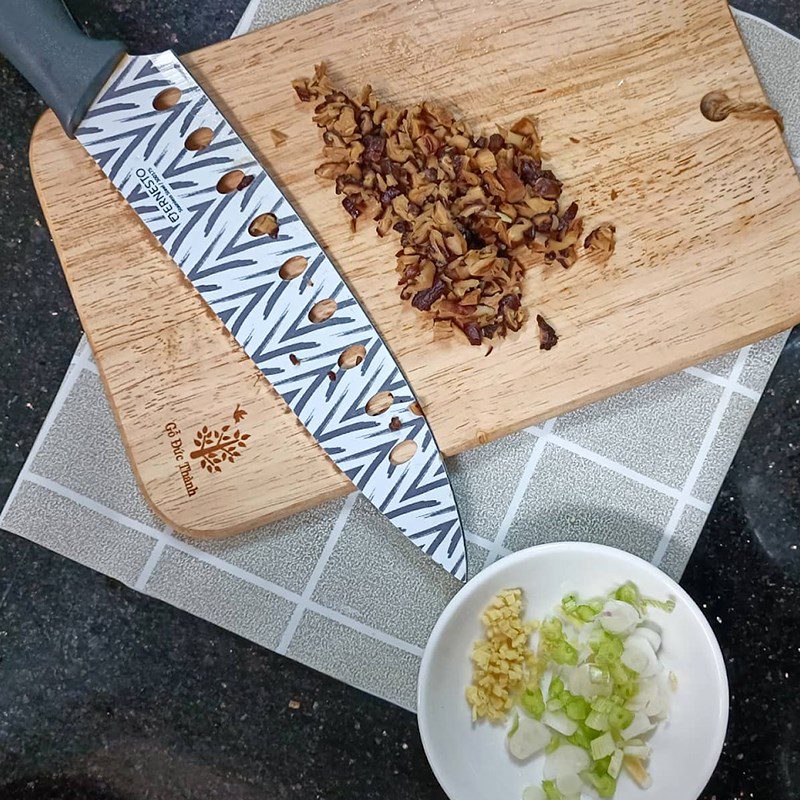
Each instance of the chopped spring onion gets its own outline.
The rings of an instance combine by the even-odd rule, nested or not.
[[[551,660],[558,664],[569,665],[577,665],[578,661],[578,652],[575,647],[565,640],[561,640],[553,644],[550,653]]]
[[[554,617],[541,624],[540,637],[539,656],[553,661],[558,664],[576,665],[578,661],[578,651],[566,638],[563,629],[563,624],[560,618]]]
[[[613,596],[618,600],[629,604],[638,609],[643,607],[643,603],[642,598],[637,586],[633,583],[629,581],[618,588]]]
[[[548,700],[546,704],[546,709],[549,711],[558,711],[562,709],[564,705],[564,700],[560,697],[556,697]]]
[[[624,650],[624,643],[618,637],[605,632],[601,631],[599,636],[592,642],[595,655],[594,662],[601,667],[611,664],[617,663]]]
[[[558,749],[561,744],[561,738],[557,735],[553,735],[549,743],[545,748],[545,753],[549,754],[553,752]]]
[[[561,606],[565,615],[571,618],[579,624],[590,622],[594,619],[601,610],[603,605],[602,601],[596,600],[592,600],[585,603],[579,603],[576,595],[573,593],[565,596],[562,600]]]
[[[609,775],[616,780],[618,777],[622,767],[623,757],[624,754],[622,749],[616,749],[613,754],[609,763],[608,772]]]
[[[559,677],[555,676],[552,680],[548,689],[548,699],[553,699],[557,697],[564,692],[565,688],[563,681]]]
[[[540,719],[545,710],[545,703],[542,692],[541,687],[527,688],[520,699],[520,704],[525,711],[536,719]]]
[[[563,800],[563,795],[557,788],[554,781],[550,780],[546,780],[542,782],[542,788],[548,800]]]
[[[649,732],[654,726],[651,722],[647,715],[642,712],[636,712],[633,719],[630,724],[620,731],[622,738],[626,740],[638,737],[645,733]]]
[[[647,606],[654,607],[671,614],[675,607],[675,602],[673,598],[666,601],[661,601],[654,598],[643,597],[636,586],[633,582],[628,582],[618,588],[614,595],[616,599],[631,605],[644,614]]]
[[[627,728],[633,721],[635,716],[633,712],[625,708],[616,705],[609,713],[608,719],[611,727],[615,729],[620,730]]]
[[[572,720],[576,721],[585,720],[591,709],[587,701],[582,697],[573,696],[566,704],[564,708],[566,715]]]
[[[616,705],[615,701],[608,697],[599,697],[591,702],[591,708],[596,711],[602,714],[608,714]]]
[[[644,598],[644,605],[657,608],[667,613],[672,613],[675,608],[675,600],[671,598],[666,601],[662,601],[652,598]]]
[[[586,718],[585,722],[588,727],[596,731],[608,731],[610,727],[608,716],[598,711],[593,710]]]
[[[597,761],[613,754],[616,748],[615,742],[610,732],[605,732],[600,736],[592,740],[590,747],[592,758]]]
[[[567,737],[567,741],[572,744],[582,748],[587,751],[589,750],[591,741],[597,734],[597,732],[590,729],[584,724],[586,723],[579,722],[575,733]]]
[[[601,798],[608,798],[612,797],[616,789],[616,780],[607,773],[603,775],[590,774],[589,779],[594,787]]]

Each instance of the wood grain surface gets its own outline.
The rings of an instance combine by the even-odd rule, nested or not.
[[[770,120],[730,118],[714,124],[699,114],[701,97],[716,88],[744,100],[764,100],[761,89],[724,0],[411,0],[345,0],[309,14],[191,54],[183,61],[283,187],[360,297],[417,391],[442,449],[452,454],[782,330],[800,321],[800,186],[779,132]],[[68,141],[49,112],[37,124],[30,151],[34,180],[69,283],[142,490],[158,514],[179,531],[218,537],[256,526],[349,491],[351,486],[319,449],[76,141]],[[617,225],[618,250],[606,266],[585,257],[567,271],[554,264],[529,271],[525,296],[528,308],[551,321],[561,339],[551,352],[540,351],[535,323],[496,347],[490,356],[459,341],[433,342],[428,324],[398,300],[393,256],[398,242],[378,239],[368,223],[353,235],[331,185],[313,176],[321,144],[309,107],[298,103],[289,84],[325,59],[335,80],[352,91],[368,80],[383,99],[404,104],[427,98],[445,104],[486,132],[528,113],[537,116],[549,162],[581,208],[587,228],[608,219]],[[204,426],[212,433],[225,424],[251,436],[238,459],[213,475],[200,468],[194,441]],[[274,127],[289,136],[277,147],[270,134]]]

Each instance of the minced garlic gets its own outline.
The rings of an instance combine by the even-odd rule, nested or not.
[[[475,642],[471,657],[473,664],[473,681],[466,691],[466,698],[472,709],[473,721],[483,717],[493,721],[502,720],[513,705],[513,697],[525,688],[534,657],[529,645],[530,635],[536,624],[522,620],[522,589],[505,589],[498,594],[482,614],[481,620],[485,628],[485,638]]]

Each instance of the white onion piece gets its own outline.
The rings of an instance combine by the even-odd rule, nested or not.
[[[652,751],[650,747],[644,744],[632,745],[626,744],[623,748],[624,755],[630,755],[645,760],[649,759]]]
[[[651,645],[647,639],[639,636],[638,632],[631,635],[625,640],[624,647],[620,660],[626,666],[643,677],[649,677],[656,674],[659,668],[659,662]]]
[[[564,795],[571,795],[580,794],[582,786],[582,781],[580,777],[577,773],[564,773],[556,777],[555,782],[557,789]]]
[[[638,627],[634,632],[633,635],[640,636],[648,641],[653,649],[657,654],[661,646],[662,639],[659,631],[655,630],[654,627],[646,622]]]
[[[595,669],[589,664],[583,664],[579,666],[571,668],[566,675],[566,686],[572,694],[581,696],[588,700],[592,700],[599,696],[610,696],[612,689],[612,685],[608,678],[601,682],[596,682],[592,680],[592,674]]]
[[[639,684],[639,691],[636,696],[626,704],[627,708],[636,712],[641,711],[651,717],[665,716],[668,711],[670,690],[667,674],[662,672],[657,675],[642,679]]]
[[[548,728],[539,721],[525,715],[520,715],[516,729],[507,738],[507,746],[510,753],[516,760],[525,761],[545,748],[551,739],[551,734]]]
[[[547,710],[542,716],[542,722],[546,725],[564,736],[570,736],[575,733],[578,727],[577,722],[571,720],[564,712],[554,712]]]
[[[644,711],[651,717],[656,716],[662,719],[666,719],[668,715],[671,691],[670,681],[668,673],[663,671],[654,677],[657,689],[656,696],[645,705]]]
[[[635,712],[640,711],[644,708],[645,702],[642,696],[641,683],[639,684],[640,688],[635,697],[625,703],[625,708]]]
[[[597,619],[602,627],[610,633],[617,635],[625,635],[631,632],[640,623],[641,619],[638,611],[631,605],[622,601],[610,599],[605,604]]]
[[[589,768],[591,760],[587,752],[581,748],[567,743],[562,743],[556,750],[546,756],[543,772],[545,780],[557,780],[569,775],[576,775]],[[579,786],[576,791],[581,791]]]
[[[657,695],[658,688],[654,677],[639,680],[639,689],[636,696],[626,703],[626,707],[630,710],[637,711],[643,711],[649,702],[652,702]]]
[[[645,713],[640,711],[635,713],[634,718],[630,725],[626,728],[620,731],[620,734],[625,741],[635,738],[651,730],[654,726]]]
[[[523,791],[522,796],[522,800],[547,800],[544,790],[537,786],[528,786]]]

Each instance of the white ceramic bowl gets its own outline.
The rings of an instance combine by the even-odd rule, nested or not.
[[[492,597],[503,588],[521,587],[525,593],[528,617],[539,618],[550,613],[566,592],[577,591],[582,596],[601,595],[630,579],[636,583],[644,595],[665,599],[672,596],[677,604],[671,615],[652,608],[649,616],[663,628],[662,663],[677,674],[679,690],[673,695],[669,720],[661,725],[652,738],[653,754],[648,767],[654,784],[644,792],[624,772],[619,779],[615,800],[696,800],[712,774],[721,752],[728,719],[728,684],[721,651],[711,629],[700,610],[683,589],[653,565],[621,550],[588,543],[557,543],[528,548],[502,559],[471,580],[451,601],[433,629],[423,657],[418,683],[418,718],[423,745],[435,775],[451,800],[520,800],[524,787],[540,784],[543,756],[524,764],[514,763],[505,750],[505,728],[484,722],[473,725],[464,692],[472,677],[469,656],[473,642],[483,634],[479,616]]]

